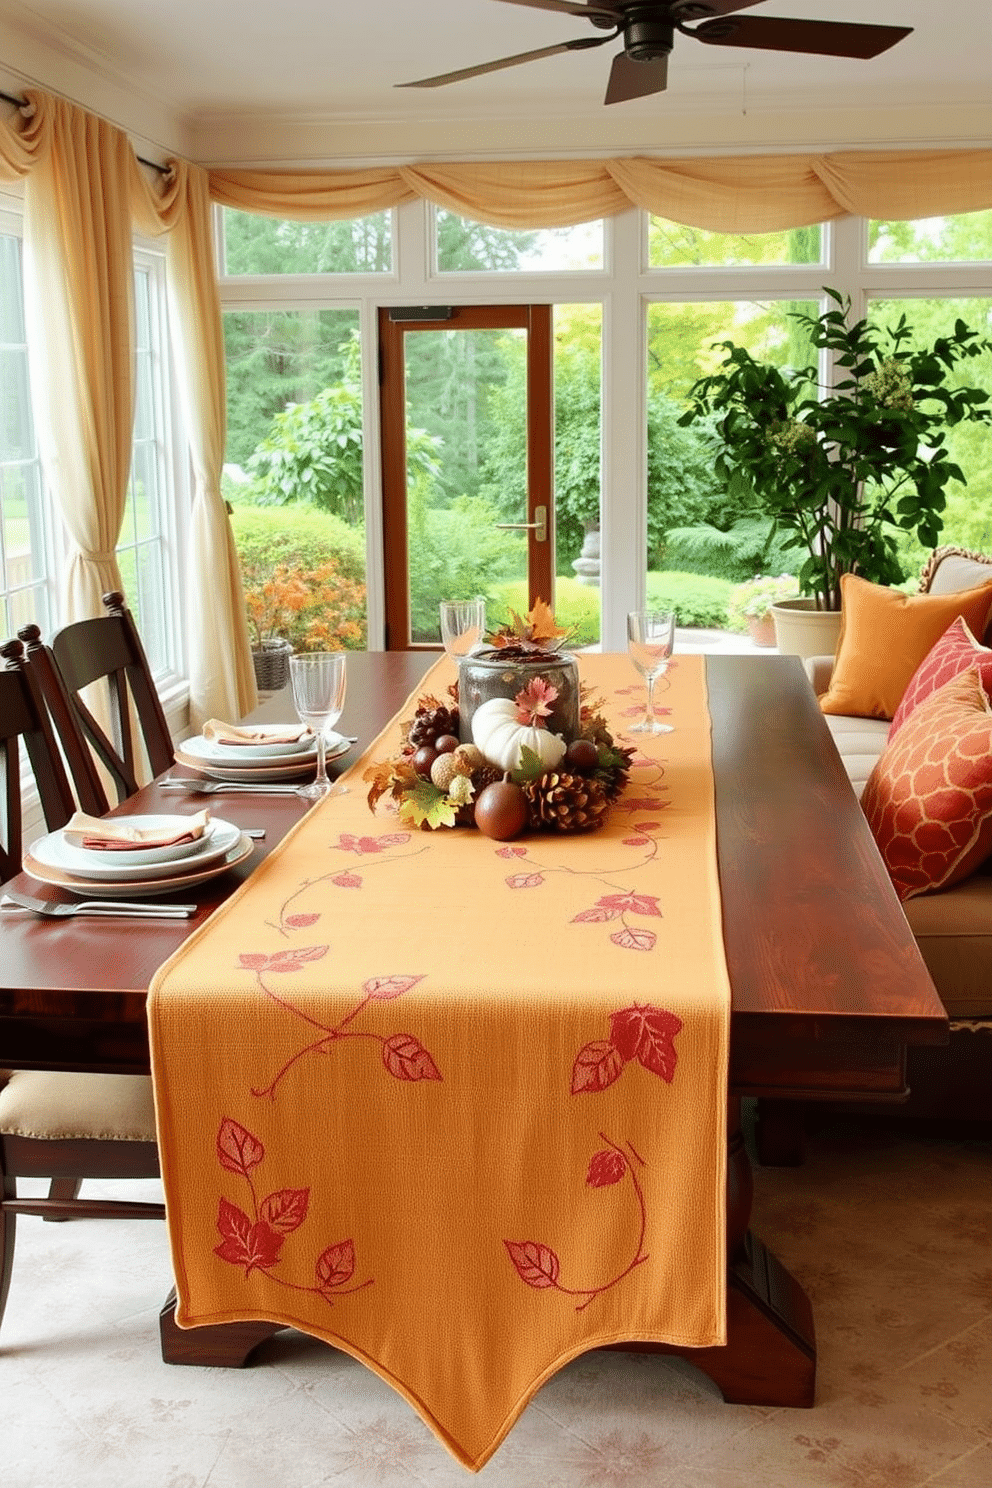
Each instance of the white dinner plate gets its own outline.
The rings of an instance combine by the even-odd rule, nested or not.
[[[178,747],[195,757],[199,764],[209,764],[233,768],[248,772],[260,769],[307,763],[312,765],[316,754],[316,739],[312,737],[303,745],[297,744],[275,756],[257,756],[241,747],[220,745],[199,735],[194,735],[182,741]]]
[[[216,826],[226,827],[228,824],[211,819],[200,836],[190,841],[157,847],[85,848],[65,836],[65,828],[51,835],[60,839],[67,858],[67,865],[81,872],[86,868],[92,868],[95,876],[109,877],[105,871],[111,863],[121,867],[133,868],[139,864],[143,867],[187,860],[207,852],[217,841]],[[181,829],[181,824],[192,819],[173,813],[172,815],[144,815],[126,818],[128,825],[141,830],[168,832]],[[73,858],[72,865],[68,863],[69,855]],[[74,835],[86,835],[77,831]]]
[[[200,746],[207,742],[197,736],[183,742],[175,747],[174,754],[177,762],[197,770],[210,778],[222,781],[253,783],[293,779],[308,775],[315,769],[315,750],[297,761],[285,757],[279,761],[270,760],[264,765],[260,763],[251,766],[247,762],[240,768],[209,755]],[[329,734],[325,758],[330,761],[347,752],[352,746],[348,740],[337,734]]]
[[[257,742],[250,744],[228,744],[198,736],[201,743],[213,754],[226,762],[275,761],[282,758],[299,758],[304,755],[312,758],[316,749],[316,741],[311,733],[300,740],[264,743],[264,734],[282,732],[286,726],[270,725],[259,725],[254,730],[259,737]]]
[[[61,831],[53,832],[33,843],[29,850],[33,859],[47,868],[69,873],[75,878],[89,882],[124,883],[170,879],[206,868],[225,856],[237,843],[241,835],[241,829],[228,822],[216,818],[211,820],[198,846],[200,851],[184,858],[151,864],[140,864],[119,861],[126,854],[119,852],[98,854],[82,851],[66,842]]]
[[[224,856],[209,863],[173,876],[126,880],[126,893],[128,898],[177,893],[213,878],[244,861],[253,852],[254,840],[239,831],[237,842]],[[22,866],[24,871],[41,882],[68,889],[85,898],[120,898],[122,894],[122,880],[107,882],[80,877],[60,867],[48,866],[34,857],[32,850],[24,854]]]

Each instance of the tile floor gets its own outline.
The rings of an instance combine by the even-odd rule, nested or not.
[[[925,1488],[990,1488],[992,1478],[992,1140],[928,1139],[875,1125],[838,1123],[814,1136],[803,1169],[758,1170],[754,1227],[804,1283],[816,1310],[820,1356],[817,1405],[810,1411],[726,1406],[708,1381],[686,1364],[658,1357],[603,1353],[575,1360],[540,1391],[478,1479],[492,1488]],[[255,1366],[238,1372],[165,1366],[158,1355],[156,1321],[170,1278],[164,1227],[156,1223],[96,1221],[59,1226],[21,1219],[11,1296],[0,1339],[0,1480],[6,1488],[330,1488],[454,1488],[471,1480],[397,1394],[361,1365],[298,1333],[279,1334],[259,1349]]]

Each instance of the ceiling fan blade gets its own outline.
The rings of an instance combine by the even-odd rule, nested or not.
[[[913,28],[878,25],[768,17],[741,17],[706,21],[693,28],[691,34],[707,44],[784,51],[820,55],[869,59],[887,50],[912,32]]]
[[[504,58],[431,77],[394,85],[398,87],[415,88],[433,88],[468,79],[536,60],[575,50],[582,50],[603,45],[614,39],[614,34],[601,37],[582,38],[510,56]]]
[[[672,11],[672,19],[678,24],[724,16],[764,2],[764,0],[673,0]]]
[[[604,103],[608,105],[646,96],[664,91],[667,85],[668,55],[651,61],[641,62],[629,58],[623,51],[614,57]]]
[[[586,4],[579,0],[499,0],[499,3],[509,3],[582,17],[590,18],[594,15],[598,16],[605,22],[615,25],[617,16],[622,10],[622,6],[611,0],[606,0],[601,4],[594,3]],[[759,3],[759,0],[743,0],[748,4]]]

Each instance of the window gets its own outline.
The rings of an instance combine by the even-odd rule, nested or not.
[[[773,233],[739,235],[711,232],[652,216],[648,225],[648,262],[652,268],[697,268],[735,266],[796,265],[818,264],[822,262],[824,235],[821,226],[815,225]]]
[[[35,621],[46,634],[52,623],[51,549],[44,511],[41,465],[36,446],[30,398],[27,345],[24,318],[20,225],[17,216],[0,211],[0,593],[4,637],[13,636],[21,626]]]
[[[906,222],[873,220],[869,222],[869,262],[876,264],[889,263],[912,264],[943,263],[992,263],[992,209],[953,216],[917,220]]]
[[[312,223],[283,220],[223,208],[221,216],[222,273],[229,276],[356,274],[387,274],[392,270],[392,219],[389,211],[354,220]]]
[[[439,273],[517,272],[524,273],[556,273],[602,270],[604,261],[604,223],[597,221],[560,229],[512,231],[477,223],[438,208],[435,215],[436,263]]]
[[[168,505],[167,401],[164,370],[167,335],[164,320],[163,259],[137,249],[134,278],[135,310],[135,410],[131,468],[122,526],[116,551],[126,600],[134,612],[153,673],[157,676],[177,672],[180,640],[172,620],[176,580],[173,544],[168,540],[172,523]]]

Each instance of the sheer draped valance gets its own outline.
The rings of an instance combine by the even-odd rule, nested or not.
[[[886,219],[908,219],[992,208],[992,151],[875,151],[823,154],[667,159],[636,157],[602,160],[439,164],[343,171],[294,171],[210,170],[210,197],[224,206],[299,220],[354,218],[422,198],[459,215],[509,229],[560,227],[614,215],[634,207],[701,229],[729,233],[777,231],[822,222],[847,214]]]

